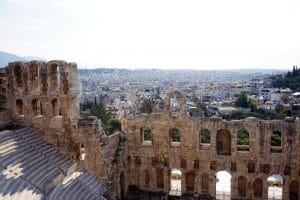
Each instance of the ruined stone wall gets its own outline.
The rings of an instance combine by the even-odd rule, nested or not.
[[[7,110],[8,104],[8,90],[7,86],[8,84],[8,80],[6,76],[6,70],[4,69],[0,69],[0,128],[2,128],[7,124],[10,122],[10,114],[8,108]]]
[[[289,199],[290,185],[291,181],[298,181],[300,174],[300,121],[267,121],[250,118],[243,120],[225,121],[219,118],[189,118],[185,112],[185,104],[184,97],[176,92],[170,92],[166,98],[166,112],[160,113],[144,114],[140,116],[128,116],[123,119],[122,124],[122,129],[126,134],[128,141],[126,181],[126,188],[130,185],[135,185],[143,189],[156,191],[161,190],[168,193],[170,190],[170,173],[172,168],[176,168],[181,170],[182,176],[181,180],[183,193],[188,190],[202,194],[216,195],[216,172],[225,170],[232,175],[231,182],[231,198],[236,199],[268,199],[268,187],[267,178],[274,173],[281,175],[284,181],[283,188],[283,199]],[[229,131],[229,144],[230,152],[218,152],[217,134],[224,130]],[[179,95],[182,106],[179,113],[174,113],[170,112],[170,104],[168,101],[172,95]],[[242,129],[249,131],[249,145],[237,146],[237,132]],[[281,147],[271,147],[270,143],[272,131],[281,131]],[[200,131],[203,127],[210,131],[210,144],[201,144],[200,139]],[[257,177],[262,180],[263,186],[262,197],[254,197]],[[152,137],[152,142],[144,142],[142,127],[147,127],[151,129]],[[170,130],[176,127],[180,132],[180,142],[171,142]],[[239,194],[238,189],[238,178],[246,180],[246,194]],[[298,183],[298,190],[300,190]]]
[[[110,199],[115,199],[120,196],[119,176],[125,165],[122,159],[125,146],[124,136],[120,133],[116,133],[111,136],[106,136],[101,126],[101,121],[94,118],[81,119],[79,115],[79,86],[77,68],[76,63],[68,63],[64,61],[51,61],[47,62],[37,61],[30,62],[15,62],[11,63],[5,68],[0,70],[0,91],[4,91],[0,95],[1,104],[0,121],[0,127],[6,125],[10,122],[15,125],[21,125],[30,126],[36,130],[47,142],[53,145],[56,149],[76,162],[79,169],[86,170],[93,175],[106,184],[107,190],[107,197]]]

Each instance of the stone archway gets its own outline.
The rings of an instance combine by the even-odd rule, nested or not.
[[[273,174],[267,178],[268,184],[268,199],[277,200],[282,200],[283,196],[282,194],[283,192],[283,179],[281,175],[277,174]]]
[[[226,171],[220,171],[216,173],[216,179],[217,177],[216,184],[216,199],[219,200],[230,200],[231,198],[231,177],[232,177],[230,173]]]
[[[216,142],[217,146],[217,154],[222,155],[231,155],[231,136],[229,130],[223,129],[222,129],[217,132]]]
[[[180,196],[181,194],[181,185],[182,185],[181,183],[182,173],[180,169],[173,168],[171,169],[170,184],[170,190],[169,194],[172,196]]]

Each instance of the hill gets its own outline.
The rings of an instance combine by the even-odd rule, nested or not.
[[[43,59],[36,57],[32,56],[28,56],[22,57],[17,55],[2,51],[0,51],[0,68],[3,67],[7,66],[9,62],[19,61],[34,60],[43,60]]]

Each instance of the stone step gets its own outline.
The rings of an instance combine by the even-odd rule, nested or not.
[[[22,151],[14,151],[11,153],[7,155],[1,159],[0,160],[2,160],[2,164],[5,166],[12,164],[15,164],[21,162],[19,163],[23,163],[25,159],[26,160],[29,157],[31,157],[33,152],[32,148],[25,147],[27,148]]]

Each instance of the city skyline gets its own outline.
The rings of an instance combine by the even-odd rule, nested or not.
[[[157,1],[145,2],[133,0],[124,2],[120,1],[90,1],[86,2],[65,0],[56,1],[20,0],[5,0],[0,2],[0,36],[1,50],[22,56],[36,56],[47,60],[59,59],[77,62],[81,68],[93,68],[104,67],[138,69],[142,68],[175,69],[196,69],[200,70],[219,69],[269,68],[287,70],[300,63],[300,38],[300,29],[297,25],[300,15],[297,11],[300,7],[300,3],[295,0],[283,1],[279,0],[273,1],[242,1],[230,0],[225,2],[217,0],[208,2],[196,1],[183,2],[179,1]]]

